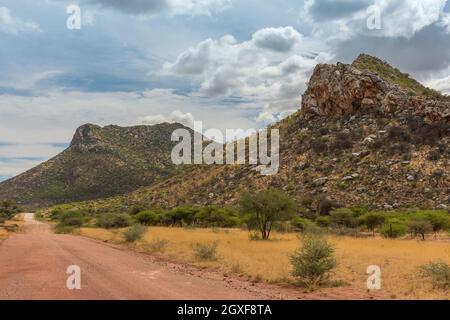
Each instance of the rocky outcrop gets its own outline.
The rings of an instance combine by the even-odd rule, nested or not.
[[[378,75],[355,67],[356,63],[350,65],[339,63],[335,65],[321,64],[317,65],[310,80],[308,88],[303,96],[302,103],[302,112],[305,119],[320,115],[330,117],[338,117],[348,114],[364,114],[374,112],[382,113],[386,115],[407,113],[417,116],[423,117],[430,122],[442,121],[446,122],[450,121],[450,100],[443,96],[431,96],[419,95],[413,90],[385,80]]]

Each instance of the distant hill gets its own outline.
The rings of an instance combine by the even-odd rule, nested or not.
[[[283,189],[297,200],[301,206],[316,206],[319,200],[326,197],[343,205],[364,205],[371,208],[387,209],[398,207],[450,208],[450,124],[450,103],[447,97],[427,88],[382,60],[368,55],[361,55],[350,65],[339,63],[335,65],[320,64],[316,67],[302,98],[302,109],[273,126],[280,129],[280,172],[273,176],[263,176],[256,172],[254,166],[208,165],[185,167],[152,185],[121,196],[77,204],[81,206],[109,208],[120,210],[136,204],[149,207],[156,206],[168,208],[182,204],[204,205],[209,204],[225,205],[235,204],[243,192],[271,188]]]
[[[170,157],[172,148],[177,143],[171,142],[171,135],[174,130],[180,128],[187,128],[180,124],[171,124],[165,123],[152,126],[141,126],[127,127],[111,126],[101,127],[90,123],[77,128],[69,148],[48,161],[24,173],[6,181],[0,183],[0,199],[13,200],[24,206],[38,206],[100,198],[130,192],[141,186],[149,185],[158,178],[169,175],[175,168]]]

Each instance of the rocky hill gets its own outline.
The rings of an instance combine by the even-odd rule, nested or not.
[[[90,124],[84,125],[77,129],[69,148],[50,160],[14,178],[0,183],[0,199],[13,200],[24,206],[38,206],[100,198],[130,192],[141,186],[149,185],[158,178],[166,176],[175,169],[170,157],[171,151],[175,143],[171,142],[171,134],[176,129],[185,127],[180,124],[169,124],[165,123],[153,126],[142,126],[128,127],[110,126],[102,127]]]
[[[283,189],[294,197],[303,207],[314,207],[320,199],[328,198],[342,205],[364,205],[371,208],[422,207],[430,208],[450,206],[449,170],[450,144],[450,99],[424,86],[383,61],[367,55],[362,55],[351,64],[319,65],[315,68],[307,89],[302,98],[302,106],[299,111],[274,126],[280,129],[280,172],[273,176],[263,176],[254,170],[254,166],[189,166],[154,184],[123,196],[82,204],[86,206],[97,206],[119,209],[133,205],[171,207],[185,203],[198,205],[213,204],[234,204],[244,191],[272,188]]]

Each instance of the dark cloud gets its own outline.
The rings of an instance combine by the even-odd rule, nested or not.
[[[403,71],[407,72],[420,79],[424,79],[440,71],[444,70],[450,66],[450,35],[444,28],[434,25],[423,29],[415,34],[411,39],[401,38],[389,38],[362,36],[340,43],[337,48],[337,59],[346,62],[350,62],[360,54],[364,52],[381,58],[389,62]]]
[[[161,11],[165,9],[169,6],[167,0],[87,0],[88,3],[97,4],[102,6],[102,7],[114,9],[125,13],[132,14],[145,14],[145,13]]]
[[[307,7],[309,16],[317,21],[330,20],[346,17],[354,13],[362,10],[366,10],[369,6],[373,4],[373,0],[357,0],[359,1],[351,0],[315,0]]]

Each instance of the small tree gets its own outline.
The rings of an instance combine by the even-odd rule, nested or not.
[[[366,226],[368,230],[372,231],[373,235],[374,237],[375,235],[375,229],[382,226],[385,222],[386,219],[385,216],[380,213],[369,213],[360,217],[360,222]]]
[[[242,212],[246,215],[248,225],[254,227],[260,231],[262,240],[266,240],[269,239],[274,223],[280,221],[287,221],[293,216],[295,209],[295,203],[288,195],[280,191],[268,189],[255,194],[245,194],[241,199],[240,203]]]
[[[295,252],[291,257],[291,261],[293,268],[293,276],[299,279],[301,283],[309,289],[313,289],[323,284],[329,280],[330,272],[336,267],[337,263],[334,254],[334,249],[324,237],[307,235],[303,240],[302,247]]]
[[[408,227],[411,234],[415,236],[420,235],[422,238],[422,240],[426,240],[425,239],[426,234],[432,230],[432,225],[427,220],[423,219],[414,219],[409,222]]]
[[[431,225],[432,229],[434,233],[434,238],[437,239],[437,233],[444,230],[448,229],[450,226],[450,216],[447,212],[443,211],[427,211],[424,213],[426,218],[429,222]]]

